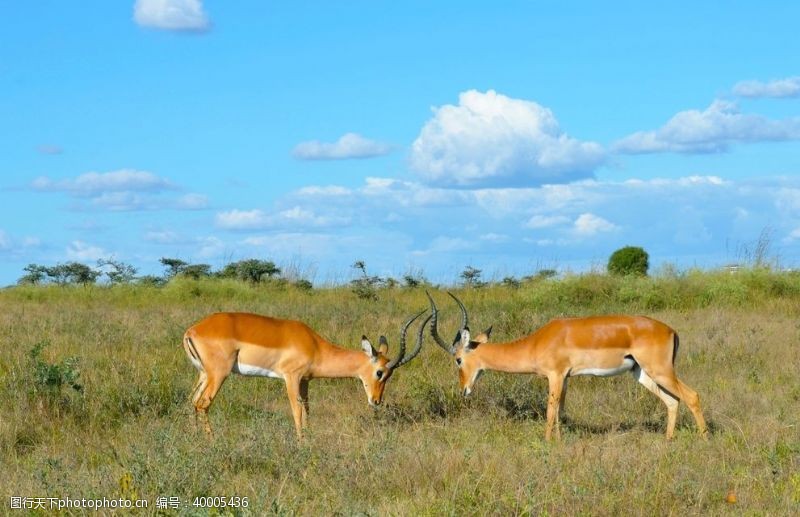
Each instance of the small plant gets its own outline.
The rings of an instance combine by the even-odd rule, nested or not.
[[[298,279],[300,280],[295,281],[293,285],[298,289],[302,291],[311,291],[313,288],[313,283],[306,279]]]
[[[355,279],[351,281],[351,290],[361,299],[376,301],[378,298],[377,293],[377,289],[383,281],[379,276],[371,276],[367,274],[365,262],[360,260],[355,262],[352,266],[354,268],[361,271],[361,277]]]
[[[83,393],[83,387],[79,382],[80,373],[77,367],[79,361],[77,357],[68,357],[57,363],[48,363],[41,356],[43,349],[47,346],[47,342],[38,342],[29,353],[29,358],[31,362],[33,375],[33,390],[35,394],[43,394],[48,397],[54,398],[60,395],[65,387],[70,388],[78,393]]]
[[[649,266],[649,257],[646,251],[642,247],[626,246],[613,252],[608,261],[607,269],[610,274],[617,275],[635,275],[646,276]]]

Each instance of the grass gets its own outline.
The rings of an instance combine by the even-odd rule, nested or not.
[[[676,368],[681,378],[698,391],[712,432],[707,442],[698,438],[689,412],[682,406],[675,441],[664,441],[665,411],[661,402],[626,375],[609,379],[577,378],[571,380],[563,442],[549,445],[543,441],[546,383],[543,379],[490,372],[481,378],[471,399],[463,400],[457,393],[455,365],[428,337],[421,356],[392,376],[381,411],[368,409],[362,388],[353,380],[316,380],[311,383],[311,424],[304,442],[296,442],[283,382],[234,376],[223,388],[209,414],[217,436],[211,441],[193,427],[189,392],[196,375],[179,345],[183,330],[208,313],[221,310],[244,310],[304,321],[333,341],[355,349],[363,332],[373,339],[384,332],[396,351],[399,326],[407,316],[427,305],[424,290],[378,290],[378,301],[361,300],[346,288],[305,291],[286,286],[254,287],[232,281],[175,281],[164,287],[16,287],[0,291],[0,503],[7,510],[11,496],[146,498],[154,515],[156,497],[246,496],[250,506],[232,514],[505,515],[725,514],[786,515],[800,512],[800,349],[800,276],[766,271],[747,271],[734,275],[696,272],[657,278],[619,278],[591,275],[525,282],[518,288],[494,286],[458,292],[478,328],[494,325],[493,339],[500,341],[528,333],[555,316],[621,312],[646,314],[667,322],[682,335]],[[44,389],[30,350],[45,342],[37,358],[69,378],[77,372],[80,391],[65,383]],[[460,316],[442,291],[432,291],[444,312],[440,327],[449,338]],[[209,515],[215,512],[187,507],[180,514]],[[735,505],[724,501],[730,489],[738,496]]]

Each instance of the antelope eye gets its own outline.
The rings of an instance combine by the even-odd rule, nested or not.
[[[462,359],[460,358],[456,358],[456,362],[459,367],[460,367],[462,363]]]
[[[383,375],[384,372],[382,370],[378,370],[376,373],[376,377],[379,379],[381,379]]]

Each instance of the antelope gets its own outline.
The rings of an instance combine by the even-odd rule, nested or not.
[[[377,407],[381,404],[386,384],[396,369],[406,364],[419,354],[422,344],[422,334],[430,316],[421,325],[415,349],[406,357],[406,333],[410,325],[426,311],[421,311],[402,325],[398,355],[391,360],[387,357],[388,343],[384,335],[380,337],[378,350],[364,335],[361,340],[361,350],[346,349],[329,342],[300,321],[287,320],[246,313],[225,312],[212,314],[189,328],[184,334],[183,346],[191,363],[200,373],[192,391],[192,400],[195,410],[195,422],[200,417],[208,434],[212,433],[208,417],[208,410],[226,378],[232,373],[243,375],[284,379],[298,439],[300,439],[308,417],[308,382],[314,378],[358,378],[362,383],[370,406]]]
[[[461,309],[462,323],[452,344],[448,345],[437,332],[438,309],[431,295],[427,293],[432,310],[430,328],[435,342],[450,355],[454,356],[458,371],[460,387],[464,396],[469,396],[477,379],[485,369],[513,373],[531,373],[548,378],[549,392],[546,416],[545,440],[561,439],[560,421],[563,416],[568,377],[586,375],[605,377],[631,372],[635,379],[660,399],[667,406],[667,421],[666,436],[668,440],[673,437],[680,401],[684,401],[694,416],[699,433],[706,437],[707,430],[697,393],[676,377],[673,366],[679,342],[677,333],[664,323],[651,318],[640,316],[618,315],[554,319],[529,335],[507,343],[488,344],[492,327],[472,338],[469,330],[467,310],[459,299],[449,293]]]

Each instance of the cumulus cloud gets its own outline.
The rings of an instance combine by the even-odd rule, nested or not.
[[[766,97],[777,98],[781,98],[796,97],[800,96],[800,77],[791,77],[764,82],[755,80],[742,81],[736,84],[733,89],[733,93],[741,97],[754,98]]]
[[[210,29],[211,25],[208,17],[204,10],[202,0],[136,0],[134,7],[134,20],[141,26],[165,30],[176,31],[204,32]]]
[[[215,220],[217,227],[226,230],[255,230],[284,227],[323,227],[344,224],[348,221],[345,217],[333,216],[319,216],[311,210],[297,206],[273,213],[269,213],[260,209],[246,210],[240,210],[236,209],[217,213]]]
[[[613,149],[619,153],[636,154],[665,152],[684,153],[709,153],[726,151],[733,143],[747,143],[769,141],[783,141],[800,139],[800,118],[792,118],[780,120],[772,120],[759,115],[741,113],[735,103],[716,99],[708,108],[702,111],[696,110],[683,111],[675,115],[663,126],[657,130],[637,132],[616,142]]]
[[[459,105],[445,105],[433,109],[434,116],[425,124],[411,148],[410,165],[427,182],[443,185],[463,186],[508,185],[538,185],[546,183],[559,183],[592,176],[594,170],[605,161],[605,152],[599,144],[592,142],[583,142],[565,135],[551,110],[531,101],[511,98],[491,90],[484,93],[473,89],[459,94]]]
[[[388,144],[368,139],[356,133],[347,133],[333,143],[326,143],[315,140],[300,143],[293,149],[292,154],[296,159],[305,160],[327,160],[360,159],[382,156],[391,152],[392,147]]]
[[[609,232],[617,229],[617,226],[605,219],[592,213],[583,213],[578,216],[574,223],[574,229],[575,233],[581,236],[593,236],[599,233]]]

